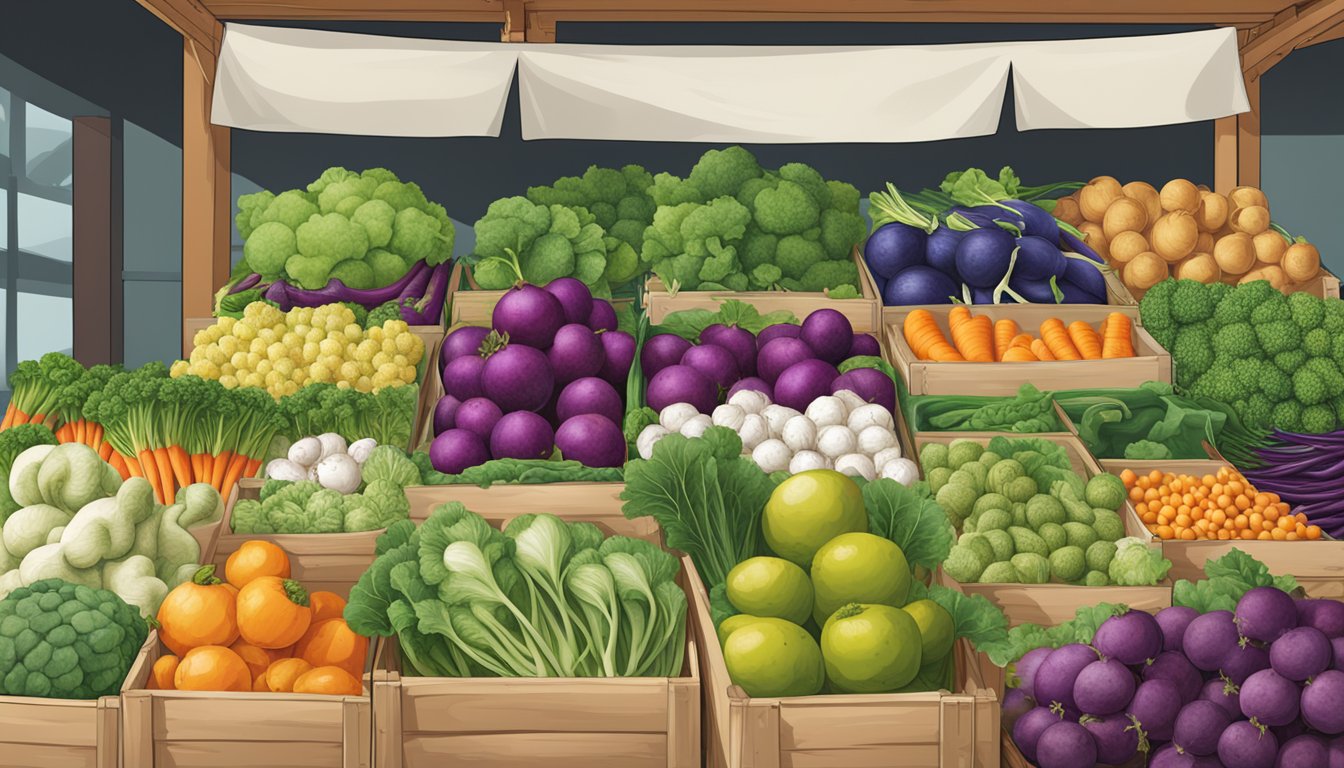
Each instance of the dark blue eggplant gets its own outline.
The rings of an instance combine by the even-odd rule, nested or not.
[[[941,226],[928,236],[925,254],[927,264],[947,274],[956,282],[960,282],[961,278],[957,271],[955,261],[956,250],[965,233],[950,228],[946,226]]]
[[[926,265],[916,265],[903,270],[888,281],[883,292],[884,306],[902,306],[932,304],[952,304],[952,297],[961,297],[961,286],[944,273]]]
[[[1056,245],[1055,241],[1032,235],[1026,235],[1017,240],[1018,253],[1012,277],[1016,279],[1047,282],[1052,277],[1061,276],[1067,266],[1067,260]]]
[[[891,222],[880,227],[869,237],[864,249],[864,256],[870,270],[877,276],[889,279],[907,267],[925,264],[925,251],[928,234],[920,228],[897,222]]]
[[[1099,295],[1093,293],[1067,280],[1061,280],[1056,282],[1063,295],[1062,303],[1075,304],[1107,304],[1105,296],[1103,282],[1103,293]]]
[[[1032,203],[1020,200],[1005,200],[1001,202],[1020,214],[1024,234],[1042,238],[1051,243],[1058,243],[1060,231],[1057,221],[1054,216],[1040,207]]]
[[[977,229],[966,233],[957,248],[955,259],[957,271],[965,283],[973,288],[993,288],[998,285],[1008,270],[1015,244],[1015,238],[1006,231],[996,226],[991,228]]]
[[[985,288],[973,287],[971,290],[972,305],[983,305],[994,304],[994,289],[990,288]],[[1010,298],[1007,303],[1013,303]]]
[[[1048,304],[1053,304],[1058,302],[1051,288],[1048,278],[1044,280],[1032,279],[1026,279],[1020,276],[1015,268],[1014,275],[1009,279],[1008,287],[1031,303]]]

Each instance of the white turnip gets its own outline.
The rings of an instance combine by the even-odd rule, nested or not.
[[[882,450],[897,446],[897,439],[895,434],[889,427],[874,425],[865,428],[857,434],[856,445],[858,452],[867,456],[872,456]]]
[[[309,472],[308,468],[292,460],[282,458],[273,460],[266,465],[265,476],[270,479],[295,482],[306,480]]]
[[[363,438],[352,443],[346,452],[358,463],[362,465],[372,452],[378,445],[376,440],[372,438]]]
[[[659,414],[659,422],[662,427],[670,432],[680,432],[682,426],[691,419],[700,414],[696,406],[682,401],[665,406]]]
[[[777,439],[769,439],[759,444],[752,452],[752,460],[766,473],[788,470],[791,457],[788,447],[781,441]]]
[[[917,465],[911,460],[904,458],[894,458],[879,464],[875,463],[880,469],[880,477],[893,480],[909,487],[919,479],[919,471]]]
[[[845,426],[836,425],[823,428],[818,434],[816,445],[819,452],[831,459],[835,459],[846,454],[855,452],[857,446],[856,435]]]
[[[742,441],[744,450],[749,452],[762,442],[770,438],[769,429],[764,417],[759,414],[747,414],[739,431],[739,435]]]
[[[689,438],[699,438],[713,425],[710,416],[702,414],[698,414],[685,422],[679,431],[680,434]]]
[[[324,459],[329,456],[337,454],[347,454],[347,442],[340,434],[329,432],[317,436],[317,439],[321,445],[321,449],[318,460]]]
[[[780,433],[780,438],[794,453],[815,448],[818,431],[817,425],[807,415],[800,415],[792,418],[786,423]]]
[[[830,460],[821,454],[811,450],[804,450],[795,453],[789,462],[788,470],[792,474],[798,474],[805,471],[820,469],[829,469],[833,467]]]
[[[651,459],[654,448],[658,441],[671,433],[660,425],[652,424],[645,427],[637,439],[636,446],[640,457],[646,460]]]
[[[289,460],[303,467],[310,467],[323,457],[323,447],[321,442],[317,437],[309,436],[296,441],[290,448],[287,455]]]
[[[858,434],[867,428],[873,426],[878,426],[888,430],[894,429],[894,422],[891,412],[885,406],[874,403],[870,403],[854,409],[850,414],[846,424],[850,430]]]
[[[772,404],[763,409],[761,414],[765,420],[767,425],[769,436],[777,438],[781,435],[785,424],[793,417],[801,415],[798,410],[779,404]]]
[[[843,455],[835,460],[835,470],[849,476],[860,476],[870,481],[876,479],[876,469],[871,459],[867,456],[857,453]]]
[[[833,396],[823,396],[812,401],[805,410],[805,414],[818,428],[845,423],[847,416],[848,410],[843,401]]]
[[[322,487],[337,491],[343,494],[355,493],[361,483],[360,466],[346,453],[336,453],[322,459],[316,466],[317,481]]]
[[[727,427],[739,433],[745,421],[746,412],[738,406],[731,404],[723,404],[716,407],[711,416],[713,425]]]
[[[747,414],[759,414],[766,406],[770,405],[770,400],[763,392],[751,389],[741,389],[731,395],[728,399],[728,403],[737,407]]]

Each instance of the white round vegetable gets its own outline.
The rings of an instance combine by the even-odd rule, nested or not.
[[[362,465],[377,446],[377,441],[372,438],[363,438],[351,444],[347,452],[356,462]]]
[[[763,409],[761,415],[765,418],[770,435],[775,438],[781,434],[785,423],[795,416],[801,415],[797,410],[777,404],[772,404]]]
[[[771,404],[769,398],[763,393],[756,390],[744,389],[734,393],[732,397],[728,399],[728,403],[738,407],[748,414],[758,414]]]
[[[879,468],[883,467],[888,463],[903,456],[899,445],[891,447],[885,448],[873,454],[872,458],[875,466]]]
[[[832,395],[845,404],[848,412],[851,412],[858,408],[868,404],[868,402],[851,390],[842,390],[837,392]]]
[[[918,477],[918,468],[914,462],[905,458],[896,458],[881,465],[881,477],[891,479],[908,486],[917,481]]]
[[[869,426],[880,426],[890,430],[894,430],[894,421],[891,413],[883,406],[879,404],[865,404],[851,412],[848,417],[847,426],[856,434],[860,433]]]
[[[870,481],[876,478],[876,470],[872,461],[866,455],[857,454],[846,454],[835,461],[835,470],[849,476],[861,476]]]
[[[306,479],[313,482],[318,482],[318,464],[315,464],[307,469],[307,475]]]
[[[844,403],[839,398],[832,396],[824,396],[816,399],[809,404],[806,411],[806,416],[813,421],[818,428],[835,425],[845,424],[848,410]]]
[[[698,414],[684,422],[679,430],[680,434],[688,438],[698,438],[702,436],[709,427],[713,426],[711,419],[708,415]]]
[[[309,436],[299,440],[290,447],[287,455],[290,461],[304,468],[310,467],[322,458],[322,444],[317,437]]]
[[[308,469],[292,460],[282,458],[273,460],[266,467],[265,474],[267,478],[286,481],[296,482],[308,479]]]
[[[652,424],[645,427],[638,437],[636,442],[636,446],[640,457],[646,460],[650,459],[653,453],[654,447],[658,441],[670,434],[668,430],[657,424]]]
[[[689,403],[674,403],[665,407],[659,415],[659,423],[670,432],[679,432],[685,423],[700,414],[695,406]]]
[[[855,434],[846,427],[839,425],[833,425],[821,429],[818,435],[816,445],[818,451],[832,459],[836,459],[844,455],[855,452],[857,443]]]
[[[790,461],[790,453],[788,447],[781,441],[777,439],[768,439],[759,444],[752,452],[752,460],[764,471],[769,473],[788,469]]]
[[[724,404],[716,407],[711,417],[712,425],[727,427],[739,432],[745,421],[746,412],[738,406],[730,404]]]
[[[831,468],[831,461],[821,454],[811,450],[804,450],[795,453],[789,463],[788,469],[791,474],[797,474],[805,471]]]
[[[807,415],[799,415],[793,417],[786,422],[780,433],[780,438],[794,453],[815,448],[818,431],[817,426]]]
[[[346,453],[336,453],[321,460],[316,466],[317,482],[325,488],[337,491],[343,494],[350,494],[357,490],[361,482],[360,466]]]
[[[758,414],[749,414],[744,417],[744,421],[739,431],[739,435],[742,441],[744,450],[750,452],[770,437],[768,425],[764,417]]]
[[[321,445],[321,449],[319,461],[333,455],[340,454],[347,454],[347,442],[340,434],[328,432],[316,437]]]
[[[857,436],[857,444],[858,452],[868,456],[873,456],[880,451],[898,445],[896,435],[889,428],[874,425],[864,428]]]

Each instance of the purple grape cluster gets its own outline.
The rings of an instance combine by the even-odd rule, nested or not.
[[[1146,751],[1148,768],[1344,768],[1344,603],[1322,599],[1297,599],[1271,586],[1246,591],[1233,611],[1220,610],[1201,614],[1189,607],[1169,607],[1154,615],[1134,610],[1109,618],[1099,627],[1091,645],[1073,643],[1056,649],[1038,648],[1024,655],[1015,665],[1019,685],[1004,696],[1004,721],[1023,756],[1041,768],[1077,768],[1129,764]]]

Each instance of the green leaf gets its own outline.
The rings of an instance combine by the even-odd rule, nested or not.
[[[1300,587],[1292,575],[1273,576],[1265,565],[1241,550],[1234,548],[1222,557],[1207,561],[1204,568],[1206,579],[1193,582],[1183,579],[1177,581],[1173,588],[1173,605],[1187,606],[1203,612],[1215,610],[1233,610],[1242,596],[1253,587],[1273,586],[1291,594]]]
[[[862,492],[869,519],[869,532],[891,540],[899,546],[909,564],[933,570],[946,559],[955,537],[955,532],[945,511],[930,497],[891,479],[883,478],[864,484]]]
[[[718,583],[713,586],[710,591],[710,612],[713,625],[716,629],[724,620],[740,613],[729,600],[726,593],[726,584]]]
[[[847,359],[838,366],[838,372],[842,374],[858,368],[872,368],[884,372],[894,380],[899,382],[899,377],[893,367],[879,356],[855,356]]]
[[[1051,628],[1047,628],[1034,624],[1024,624],[1008,629],[1006,642],[991,646],[985,651],[994,665],[1004,667],[1018,660],[1029,651],[1042,647],[1057,648],[1065,644],[1076,643],[1090,644],[1098,628],[1105,620],[1128,610],[1126,606],[1115,604],[1104,603],[1093,606],[1085,606],[1078,609],[1073,619]]]
[[[1008,642],[1008,622],[1003,612],[981,595],[968,595],[936,584],[928,587],[928,597],[952,614],[955,638],[965,638],[979,651],[984,652]]]
[[[755,334],[769,326],[783,323],[796,324],[800,321],[790,312],[783,310],[763,315],[752,305],[732,298],[721,303],[719,312],[712,312],[702,309],[682,310],[668,314],[658,327],[662,332],[675,334],[692,341],[697,340],[703,330],[711,325],[718,324],[741,327]]]
[[[845,284],[826,290],[828,298],[835,299],[850,299],[859,298],[861,295],[857,287],[851,284]]]
[[[621,482],[622,468],[598,468],[588,467],[576,461],[543,459],[530,460],[510,459],[495,459],[467,469],[457,475],[447,475],[434,470],[427,453],[418,451],[410,457],[421,471],[421,485],[475,485],[485,488],[495,484],[532,484],[562,482]]]

